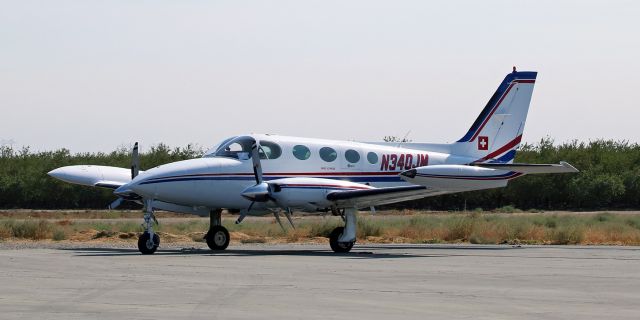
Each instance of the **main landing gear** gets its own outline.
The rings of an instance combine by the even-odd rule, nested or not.
[[[160,243],[160,239],[158,235],[154,232],[153,228],[153,224],[152,220],[158,223],[154,215],[153,211],[152,200],[145,200],[144,217],[144,221],[143,226],[144,230],[143,234],[139,237],[138,242],[138,247],[139,251],[143,254],[153,254],[157,249]]]
[[[210,210],[210,229],[204,237],[209,248],[216,251],[220,250],[224,250],[228,247],[230,240],[230,236],[228,230],[222,225],[221,221],[221,217],[222,209]]]
[[[350,251],[354,245],[356,241],[356,231],[357,213],[357,209],[353,208],[348,208],[344,210],[339,212],[335,208],[333,213],[337,213],[342,216],[342,217],[345,222],[345,227],[338,227],[333,230],[330,235],[330,245],[332,250],[337,253],[345,253]]]

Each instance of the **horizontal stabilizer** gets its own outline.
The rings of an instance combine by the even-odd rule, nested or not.
[[[536,164],[514,163],[509,164],[507,163],[475,163],[472,165],[480,167],[500,170],[511,171],[517,172],[525,174],[535,174],[558,173],[574,173],[580,171],[567,162],[562,161],[558,164]]]

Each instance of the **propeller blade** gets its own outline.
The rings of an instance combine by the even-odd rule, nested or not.
[[[256,184],[261,184],[263,181],[261,164],[260,159],[259,152],[258,150],[259,146],[257,141],[255,141],[252,146],[251,151],[251,159],[252,157],[254,175],[256,180]]]
[[[135,142],[134,147],[132,151],[132,158],[131,171],[131,175],[132,181],[139,173],[139,157],[138,146],[138,142]]]
[[[241,210],[239,216],[235,222],[235,224],[240,224],[242,222],[249,212],[254,203],[253,201],[247,210]]]
[[[282,222],[279,215],[278,211],[274,211],[274,216],[276,220],[282,229],[286,234],[287,230],[282,223]]]
[[[293,229],[296,229],[294,224],[292,220],[292,217],[290,208],[286,208],[284,212],[285,215]]]
[[[111,210],[116,208],[122,203],[124,199],[120,197],[119,197],[108,206],[108,209]]]

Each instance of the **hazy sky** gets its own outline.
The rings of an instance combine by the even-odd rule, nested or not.
[[[417,142],[450,142],[462,137],[506,73],[515,65],[521,70],[534,70],[539,72],[523,140],[532,142],[548,135],[559,140],[609,138],[639,142],[638,118],[640,114],[640,1],[416,1],[150,1],[60,1],[0,0],[0,140],[43,150],[65,147],[74,151],[109,151],[137,140],[144,146],[161,142],[177,147],[192,142],[208,147],[231,135],[254,132],[355,140],[381,140],[384,135],[402,136],[411,129],[410,139]]]

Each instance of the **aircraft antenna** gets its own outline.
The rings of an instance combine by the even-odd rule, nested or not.
[[[411,130],[409,130],[399,142],[397,146],[398,148],[402,146],[401,145],[405,142],[407,142],[407,138],[411,132]]]

